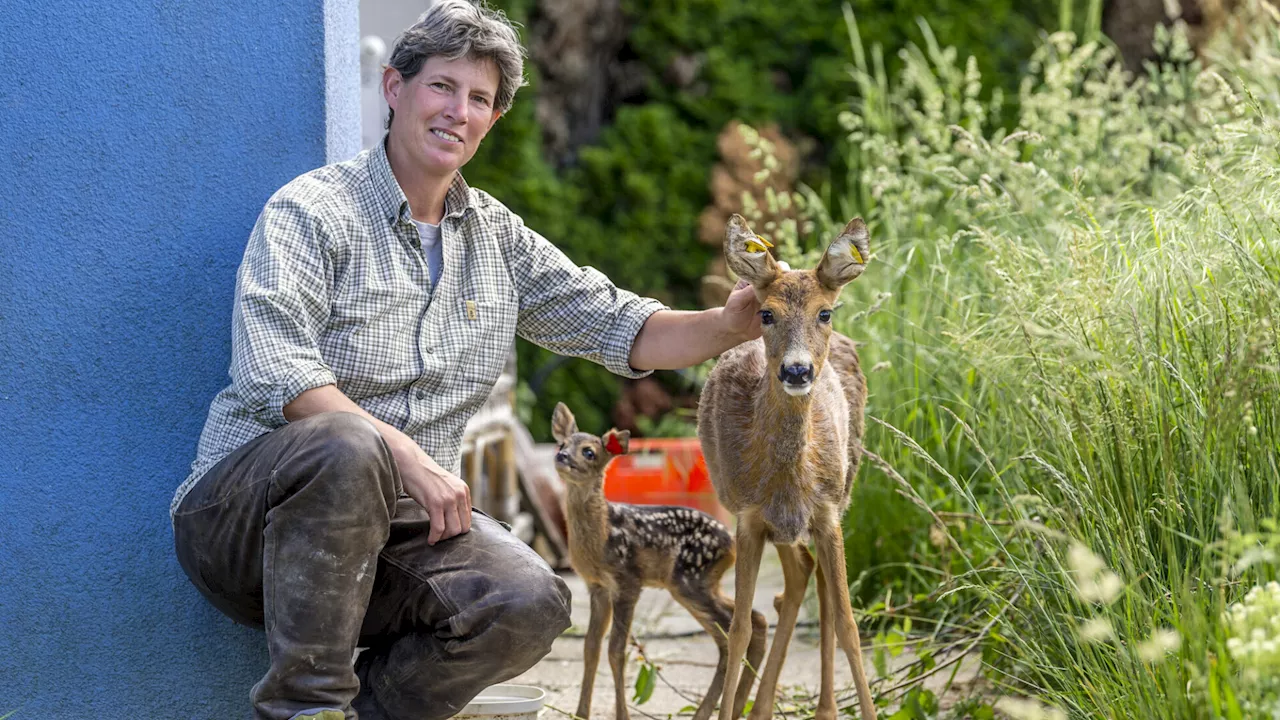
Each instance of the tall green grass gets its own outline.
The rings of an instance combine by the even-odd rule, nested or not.
[[[1001,98],[985,94],[973,63],[963,64],[924,30],[924,46],[905,50],[903,75],[888,80],[874,48],[868,63],[851,13],[847,14],[861,100],[840,118],[847,130],[851,197],[831,197],[820,188],[775,202],[801,202],[808,220],[769,229],[792,264],[812,264],[839,224],[858,213],[870,223],[874,263],[846,294],[837,327],[860,342],[870,390],[867,446],[884,464],[867,462],[846,525],[849,562],[859,599],[881,618],[930,618],[941,631],[960,631],[986,625],[984,666],[998,693],[1032,696],[1075,717],[1155,718],[1270,717],[1271,695],[1227,648],[1230,633],[1222,613],[1254,584],[1275,575],[1280,492],[1280,355],[1275,332],[1280,304],[1280,134],[1274,125],[1280,105],[1280,40],[1274,11],[1256,4],[1246,27],[1250,44],[1217,47],[1205,69],[1177,32],[1159,34],[1161,57],[1136,79],[1121,71],[1110,48],[1062,33],[1047,37],[1020,88],[1020,124],[1013,132],[987,126]]]

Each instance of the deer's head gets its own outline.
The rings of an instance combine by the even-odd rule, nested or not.
[[[602,483],[605,468],[614,456],[627,454],[630,432],[612,429],[601,437],[578,431],[574,416],[564,403],[558,403],[554,411],[552,421],[552,433],[558,445],[555,461],[558,472],[566,482],[581,485],[598,485]]]
[[[729,219],[724,247],[727,264],[733,271],[752,285],[761,304],[761,322],[769,373],[790,396],[805,396],[810,392],[827,359],[831,331],[832,311],[843,287],[862,273],[869,258],[869,234],[861,217],[852,219],[827,248],[817,268],[812,270],[784,271],[773,258],[742,217],[735,214]]]

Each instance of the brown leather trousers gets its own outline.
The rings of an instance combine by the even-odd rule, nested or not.
[[[487,515],[473,511],[471,532],[428,546],[428,513],[401,492],[401,481],[389,449],[371,423],[352,413],[327,413],[291,423],[244,445],[205,474],[180,504],[174,520],[176,555],[191,581],[218,609],[240,623],[266,629],[271,668],[250,693],[257,720],[285,720],[308,710],[341,709],[347,719],[378,720],[440,720],[454,715],[483,688],[523,673],[549,651],[553,640],[569,626],[569,589],[536,553]],[[366,648],[353,665],[355,648]]]

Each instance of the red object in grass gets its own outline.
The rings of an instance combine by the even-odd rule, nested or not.
[[[656,505],[674,505],[694,508],[707,513],[728,525],[733,516],[719,503],[711,483],[699,441],[695,438],[634,438],[629,441],[628,454],[616,457],[605,471],[604,492],[607,499],[614,502]]]

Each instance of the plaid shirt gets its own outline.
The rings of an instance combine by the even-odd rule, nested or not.
[[[635,337],[646,320],[664,305],[619,289],[595,269],[576,266],[550,242],[525,226],[520,218],[484,192],[468,187],[459,174],[448,191],[441,226],[445,268],[434,289],[409,208],[381,143],[352,160],[316,169],[287,184],[269,200],[254,226],[237,278],[232,327],[231,384],[213,399],[189,476],[175,492],[171,513],[206,470],[243,444],[286,423],[282,408],[308,389],[333,384],[370,414],[410,435],[440,466],[459,473],[461,439],[467,421],[482,404],[502,371],[517,334],[557,353],[588,358],[623,376],[642,377],[627,362]]]

